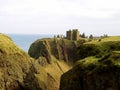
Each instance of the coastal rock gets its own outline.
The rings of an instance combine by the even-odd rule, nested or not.
[[[44,87],[43,86],[44,90],[58,90],[59,88],[60,83],[60,79],[61,75],[70,69],[70,65],[69,67],[67,63],[69,59],[70,60],[72,61],[74,59],[72,55],[74,54],[75,46],[75,42],[73,41],[61,39],[46,38],[44,39],[40,39],[31,44],[31,45],[28,52],[30,56],[36,59],[35,61],[40,65],[43,67],[47,74],[43,82],[46,82],[45,86],[46,85],[48,86]]]
[[[60,60],[63,60],[68,63],[68,61],[70,62],[74,62],[75,58],[76,60],[76,54],[75,56],[76,52],[76,43],[73,41],[65,39],[53,38],[55,39],[49,38],[51,39],[47,38],[49,39],[40,39],[34,42],[30,47],[28,52],[30,56],[36,59],[40,58],[41,57],[47,58],[46,59],[47,61],[50,65],[52,57],[50,56],[54,56],[56,59]]]

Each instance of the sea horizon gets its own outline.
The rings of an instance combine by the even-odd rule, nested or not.
[[[30,45],[38,39],[47,38],[51,38],[55,35],[47,34],[7,34],[10,38],[11,36],[11,38],[18,47],[22,49],[26,52],[28,52]]]

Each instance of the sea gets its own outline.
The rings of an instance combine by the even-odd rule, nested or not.
[[[8,34],[8,36],[10,36],[16,45],[20,47],[19,48],[23,49],[25,52],[28,52],[30,45],[38,39],[47,38],[52,38],[53,36],[54,35],[40,34],[29,34],[31,35],[27,34]]]

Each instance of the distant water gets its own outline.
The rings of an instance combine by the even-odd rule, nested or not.
[[[32,35],[20,34],[8,34],[12,39],[16,45],[17,45],[22,49],[27,52],[28,52],[28,50],[31,44],[38,39],[45,38],[49,38],[53,36],[51,35],[42,35],[36,34]]]

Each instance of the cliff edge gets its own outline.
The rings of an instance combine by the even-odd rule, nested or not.
[[[76,60],[76,54],[75,56],[76,52],[76,43],[73,41],[65,39],[61,39],[53,38],[55,39],[49,38],[51,39],[40,39],[36,41],[33,43],[32,44],[30,47],[30,48],[28,52],[30,56],[36,59],[39,59],[40,57],[44,57],[49,64],[51,63],[52,57],[52,56],[57,59],[60,60],[64,60],[66,63],[70,62],[74,62],[75,58]]]
[[[6,35],[2,34],[0,34],[0,90],[58,90],[59,88],[60,77],[64,72],[68,70],[69,67],[62,61],[57,62],[54,58],[54,63],[53,63],[50,65],[44,66],[44,64],[41,64],[41,62],[32,58],[26,53],[14,44],[14,43],[11,38]],[[43,60],[44,62],[44,59]]]

